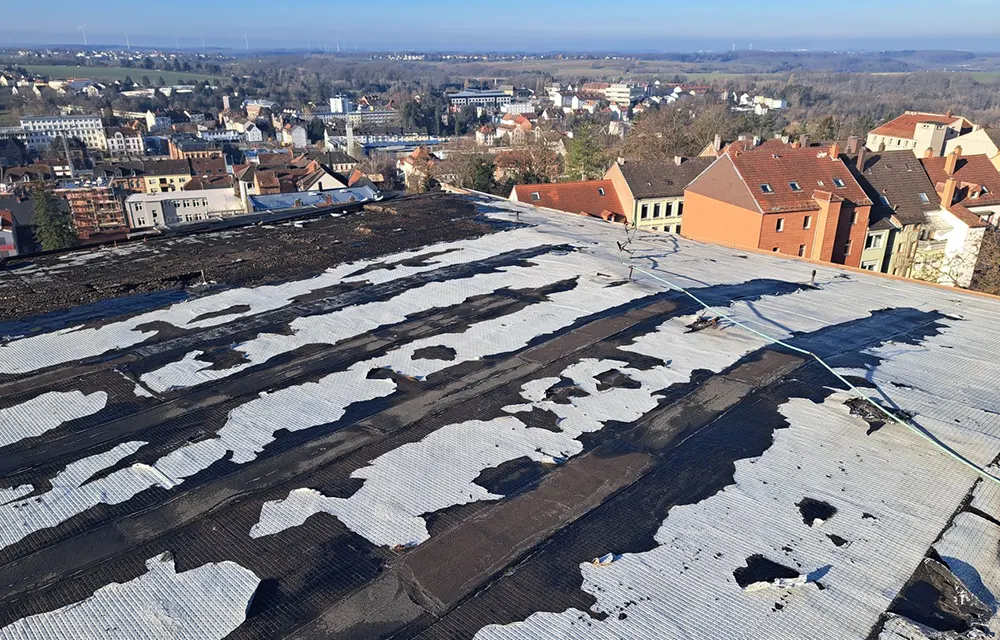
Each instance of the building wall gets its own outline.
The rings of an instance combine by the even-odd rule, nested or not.
[[[762,214],[704,195],[688,191],[685,195],[684,223],[682,227],[682,236],[692,239],[747,248],[758,248],[761,232]]]
[[[758,248],[766,250],[793,256],[812,257],[816,235],[817,224],[820,222],[818,212],[810,210],[803,212],[768,213],[763,215],[760,230]],[[782,231],[777,230],[777,222],[782,220]],[[809,221],[809,228],[805,227],[807,217]]]
[[[146,185],[145,193],[149,194],[177,191],[181,190],[191,177],[189,174],[176,174],[174,175],[167,175],[149,176],[145,177]]]
[[[869,230],[866,235],[865,241],[865,245],[861,253],[859,266],[864,269],[867,269],[878,272],[885,272],[887,267],[886,253],[890,247],[890,230],[886,229],[884,230]],[[870,238],[872,246],[868,248]]]
[[[18,250],[17,235],[14,224],[14,216],[9,210],[0,211],[0,258],[5,257],[10,257],[18,255]]]
[[[911,277],[913,262],[915,257],[919,235],[919,225],[908,225],[892,234],[890,251],[887,255],[888,261],[886,268],[886,273],[903,277]]]
[[[619,198],[620,205],[629,225],[635,224],[636,206],[636,202],[622,172],[619,164],[615,162],[608,170],[602,179],[611,181]]]
[[[682,204],[684,200],[682,196],[680,197],[650,198],[637,200],[635,204],[635,225],[640,229],[673,233],[681,233],[683,207]],[[654,217],[656,210],[656,205],[659,205],[660,217]],[[642,214],[644,205],[646,207],[647,217],[643,219]]]
[[[884,142],[886,151],[903,150],[908,149],[912,150],[916,149],[916,141],[911,139],[880,135],[869,133],[867,137],[866,144],[867,149],[874,152],[880,151],[881,146]]]

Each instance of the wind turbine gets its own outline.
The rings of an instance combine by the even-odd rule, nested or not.
[[[249,44],[248,39],[248,35],[245,31],[244,38],[245,36],[245,43],[246,51],[249,51]]]
[[[177,37],[175,34],[175,46],[176,50],[180,51],[179,40],[178,35]]]
[[[83,25],[76,27],[81,30],[84,40],[85,47],[89,46],[89,43],[88,43],[85,29],[87,25],[83,23]]]
[[[131,50],[131,48],[128,34],[129,33],[125,32],[126,44],[128,49]]]

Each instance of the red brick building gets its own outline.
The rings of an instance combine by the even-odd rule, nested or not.
[[[745,248],[755,248],[857,267],[863,250],[872,203],[841,158],[838,145],[825,149],[769,144],[762,148],[734,149],[724,154],[708,169],[690,184],[685,192],[685,209],[682,235],[693,239]]]
[[[611,180],[593,180],[579,182],[515,185],[509,198],[513,202],[520,202],[571,213],[601,218],[614,222],[626,221],[626,217],[614,184]]]

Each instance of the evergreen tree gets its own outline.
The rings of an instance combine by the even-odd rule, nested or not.
[[[79,241],[68,212],[62,209],[59,199],[48,185],[43,185],[36,188],[32,194],[35,234],[44,251],[55,250],[75,246]]]

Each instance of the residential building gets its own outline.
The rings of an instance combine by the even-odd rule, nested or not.
[[[248,118],[255,121],[260,115],[263,110],[273,111],[277,103],[268,100],[253,99],[243,101],[243,107],[246,112]]]
[[[976,127],[965,118],[953,116],[950,112],[945,114],[938,114],[907,111],[902,115],[870,131],[867,136],[866,147],[873,152],[907,149],[913,151],[918,156],[923,156],[930,150],[931,155],[936,157],[944,155],[948,140],[973,132]]]
[[[280,132],[280,143],[285,146],[289,146],[293,148],[304,148],[309,146],[308,135],[306,129],[302,125],[293,123],[287,123],[282,128]]]
[[[145,146],[144,139],[140,132],[128,127],[114,127],[106,129],[107,147],[108,154],[112,157],[139,156],[145,155]]]
[[[405,185],[408,190],[422,191],[422,182],[432,175],[435,167],[440,161],[438,157],[430,153],[426,147],[420,145],[412,152],[397,162],[397,168],[403,173]]]
[[[606,100],[611,103],[617,104],[619,107],[626,108],[646,95],[644,87],[626,84],[613,84],[604,89],[604,95]]]
[[[613,181],[605,179],[578,182],[514,185],[509,198],[512,202],[521,202],[575,214],[599,218],[612,222],[625,222],[627,218]]]
[[[170,160],[148,161],[143,163],[143,171],[146,184],[145,193],[150,194],[178,191],[190,180],[191,176],[190,166],[188,160]]]
[[[950,154],[959,148],[965,156],[986,155],[995,167],[1000,171],[1000,128],[993,127],[991,128],[977,128],[971,132],[952,139],[946,142],[945,155]]]
[[[0,210],[0,258],[16,256],[19,252],[18,244],[18,240],[16,228],[17,222],[11,210]]]
[[[501,106],[500,110],[504,113],[516,114],[533,114],[537,111],[535,105],[531,102],[513,102]]]
[[[496,144],[497,134],[497,128],[491,125],[484,125],[476,131],[475,137],[478,144],[486,146],[493,146]]]
[[[330,107],[330,111],[335,114],[346,114],[351,112],[353,106],[349,98],[342,95],[338,95],[330,98],[329,101]]]
[[[53,192],[68,203],[74,229],[81,240],[87,240],[96,235],[125,233],[128,229],[128,224],[124,214],[121,195],[107,179],[81,179],[60,181]]]
[[[20,121],[25,144],[30,151],[39,152],[47,150],[56,138],[77,138],[90,149],[107,150],[107,141],[100,115],[61,115],[54,116],[22,117]]]
[[[158,113],[148,110],[143,114],[146,124],[147,132],[154,133],[165,132],[170,130],[172,123],[170,116],[164,113]]]
[[[953,204],[960,205],[992,226],[1000,226],[1000,173],[986,155],[963,155],[962,147],[957,147],[945,158],[924,158],[920,160],[938,194],[945,196],[950,187],[949,181],[954,180],[954,192],[948,200]]]
[[[339,151],[331,151],[326,154],[325,159],[328,167],[337,173],[346,175],[351,173],[359,162],[353,157],[347,153]]]
[[[629,223],[638,228],[648,231],[659,231],[682,234],[682,220],[684,205],[684,195],[686,187],[714,162],[715,158],[691,158],[677,157],[668,163],[627,161],[614,164],[605,174],[604,179],[612,181],[621,203],[622,210]]]
[[[858,267],[867,232],[872,202],[841,159],[839,145],[834,145],[828,150],[797,148],[779,143],[745,150],[734,149],[724,154],[687,187],[682,235],[694,239],[739,247],[759,249]]]
[[[457,112],[462,110],[466,106],[480,106],[491,110],[498,111],[505,105],[509,105],[513,100],[512,96],[504,91],[496,90],[465,89],[465,90],[452,94],[446,96],[449,103],[449,107],[452,112]]]
[[[134,229],[169,226],[206,220],[212,218],[225,218],[246,213],[246,208],[242,200],[229,189],[206,189],[198,191],[184,191],[176,193],[134,194],[126,199],[125,206],[130,226]]]
[[[219,143],[194,137],[178,137],[180,136],[169,139],[169,154],[171,159],[177,160],[207,158],[222,158],[224,153]]]
[[[50,166],[46,164],[33,164],[27,166],[6,168],[0,167],[0,192],[10,192],[19,187],[26,186],[30,184],[52,180],[56,177],[54,172]]]

